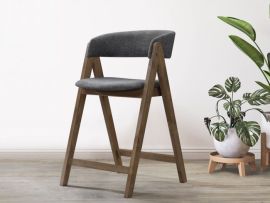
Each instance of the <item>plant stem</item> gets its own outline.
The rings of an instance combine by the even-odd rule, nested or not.
[[[232,117],[232,113],[233,101],[233,90],[232,93],[232,97],[230,99],[230,127],[232,127],[232,119],[233,121]]]
[[[263,57],[265,62],[266,62],[266,63],[269,68],[269,64],[268,61],[262,51],[258,44],[254,41],[254,43],[258,49],[260,53],[261,53]]]
[[[219,113],[218,105],[219,107],[219,102],[224,99],[219,99],[216,104],[216,110],[217,116],[221,115]]]
[[[216,104],[216,111],[218,117],[220,115],[219,110],[219,102],[223,100],[229,102],[228,100],[221,98],[223,99],[219,99]]]

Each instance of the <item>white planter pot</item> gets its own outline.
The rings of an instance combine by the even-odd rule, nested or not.
[[[249,150],[250,147],[242,142],[238,136],[237,135],[235,128],[230,128],[224,140],[225,141],[220,142],[213,138],[214,140],[214,145],[216,150],[221,156],[231,158],[236,158],[244,156]]]
[[[266,142],[267,148],[270,148],[270,122],[267,122],[264,117],[265,116],[262,116],[261,123],[261,132],[265,132],[266,134]],[[267,112],[266,114],[269,120],[270,116],[270,112]]]

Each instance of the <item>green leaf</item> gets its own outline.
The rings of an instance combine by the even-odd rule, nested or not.
[[[255,81],[257,84],[270,93],[270,86],[263,83],[259,81]]]
[[[270,53],[267,54],[268,64],[270,64]]]
[[[237,123],[236,126],[235,126],[238,137],[240,138],[242,142],[249,146],[254,146],[257,142],[261,133],[261,131],[260,127],[258,123],[254,121],[241,121]]]
[[[265,73],[265,74],[268,80],[270,80],[270,72],[265,70],[262,71]]]
[[[244,93],[243,96],[244,101],[245,100],[249,100],[251,95],[251,93]]]
[[[210,130],[212,134],[215,138],[217,140],[221,142],[222,141],[225,139],[225,134],[226,136],[229,127],[228,124],[223,121],[224,122],[217,123],[219,122],[211,124]]]
[[[229,97],[225,90],[222,86],[218,84],[219,85],[214,85],[208,92],[209,96],[215,97],[218,98],[226,99],[229,98]]]
[[[256,105],[256,106],[264,104],[270,104],[270,92],[264,89],[258,89],[260,90],[256,90],[254,93],[250,94],[252,93],[246,93],[243,95],[243,99],[244,99],[251,105]]]
[[[262,54],[252,45],[243,39],[239,37],[234,35],[229,35],[230,38],[236,46],[246,54],[251,60],[255,62],[255,63],[260,69],[264,64],[264,58]]]
[[[232,102],[225,102],[223,106],[226,111],[229,112],[230,116],[234,117],[232,118],[240,117],[241,115],[241,100],[236,100]]]
[[[251,24],[243,20],[231,17],[218,16],[219,20],[220,19],[226,23],[236,28],[244,33],[251,38],[251,40],[255,41],[256,39],[256,33],[254,29]]]
[[[225,87],[228,92],[235,92],[240,88],[241,84],[240,80],[236,77],[229,77],[225,82]]]

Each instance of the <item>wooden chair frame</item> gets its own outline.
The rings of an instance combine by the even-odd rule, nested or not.
[[[266,133],[262,133],[261,136],[261,169],[264,170],[268,167],[269,167],[270,163],[270,149],[268,148],[267,147]]]
[[[182,154],[179,136],[176,121],[169,84],[164,57],[163,51],[161,43],[157,42],[153,45],[152,57],[150,58],[144,87],[142,90],[109,92],[101,92],[79,88],[77,96],[69,138],[67,149],[62,172],[61,183],[62,187],[67,185],[72,165],[97,169],[102,170],[128,174],[124,197],[128,198],[132,197],[134,188],[137,171],[140,158],[176,163],[178,173],[179,181],[184,184],[187,181]],[[75,159],[73,158],[85,102],[86,96],[87,94],[94,95],[99,95],[112,151],[115,164],[103,163],[85,160]],[[145,130],[151,99],[153,96],[162,96],[170,134],[174,155],[169,155],[146,152],[141,152]],[[133,146],[133,150],[121,149],[119,148],[111,111],[108,96],[115,96],[141,98],[141,102],[135,137]],[[103,77],[103,73],[99,57],[85,57],[81,78],[82,79],[90,77],[92,70],[95,77]],[[121,156],[126,156],[131,157],[130,162],[130,166],[123,166]],[[154,87],[156,75],[158,76],[160,87]]]

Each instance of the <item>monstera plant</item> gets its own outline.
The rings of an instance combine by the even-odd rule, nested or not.
[[[205,123],[207,128],[209,132],[217,141],[221,142],[225,139],[229,129],[235,128],[236,133],[237,135],[243,143],[249,146],[254,146],[258,140],[260,136],[261,131],[260,126],[256,121],[245,121],[244,119],[248,111],[254,110],[260,113],[265,116],[263,111],[259,108],[254,107],[244,110],[242,109],[243,105],[250,104],[248,105],[257,106],[269,103],[270,101],[270,96],[269,92],[265,89],[260,89],[252,93],[247,93],[243,94],[242,99],[235,99],[235,94],[240,88],[241,84],[240,80],[236,77],[229,77],[225,82],[225,87],[219,84],[213,86],[208,92],[209,95],[218,99],[216,103],[216,115],[209,117],[204,118]],[[227,112],[227,119],[222,115],[220,113],[220,106],[223,102],[223,109]]]
[[[240,37],[235,35],[229,35],[229,37],[236,46],[242,51],[256,64],[258,68],[261,72],[265,79],[265,83],[258,81],[256,81],[257,84],[270,93],[270,53],[268,53],[266,57],[259,46],[256,41],[256,34],[255,30],[251,24],[243,20],[232,17],[228,17],[220,16],[218,18],[228,24],[243,32],[250,40],[252,44]]]

